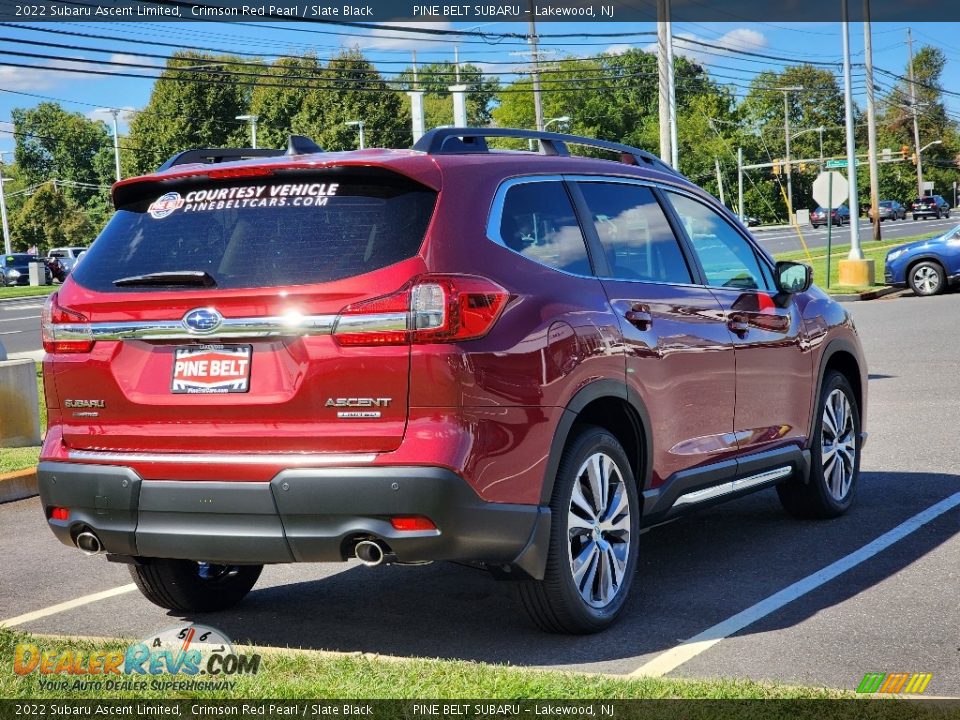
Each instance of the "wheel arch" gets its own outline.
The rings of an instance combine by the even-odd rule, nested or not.
[[[612,380],[597,380],[581,388],[571,399],[564,409],[551,443],[541,494],[541,504],[548,504],[551,499],[561,456],[576,424],[591,424],[604,428],[617,437],[627,454],[640,492],[649,488],[652,478],[652,438],[649,414],[640,396],[625,385]]]
[[[910,259],[905,268],[904,280],[909,284],[910,280],[909,276],[915,267],[922,262],[930,262],[937,265],[943,274],[944,282],[947,280],[947,273],[945,264],[937,255],[921,255]]]
[[[815,389],[816,393],[812,410],[808,438],[812,440],[817,418],[816,408],[826,373],[831,370],[836,370],[845,376],[850,383],[856,397],[857,404],[861,417],[861,425],[864,420],[866,384],[865,369],[858,358],[860,354],[853,342],[845,338],[836,338],[830,342],[822,355]]]

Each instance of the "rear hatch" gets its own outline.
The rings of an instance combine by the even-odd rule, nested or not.
[[[409,344],[345,343],[332,333],[345,307],[395,291],[425,269],[419,252],[435,207],[436,191],[384,168],[337,167],[320,170],[211,171],[204,175],[124,187],[121,206],[52,303],[45,339],[62,408],[63,440],[69,448],[108,451],[197,452],[373,452],[394,450],[401,442],[407,423]],[[364,315],[358,331],[385,338],[398,321],[397,314]]]

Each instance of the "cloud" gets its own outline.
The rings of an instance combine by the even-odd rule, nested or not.
[[[623,54],[636,47],[630,44],[622,43],[620,44],[615,44],[608,47],[604,52],[605,54],[614,55]],[[654,45],[654,51],[657,46]]]
[[[674,54],[683,56],[692,61],[700,63],[708,63],[715,59],[718,54],[730,55],[737,51],[754,51],[768,47],[767,37],[763,33],[747,28],[736,28],[716,38],[701,37],[691,33],[679,33],[674,35]],[[694,40],[708,43],[714,47],[708,48],[691,43],[685,43],[684,40]],[[651,43],[643,48],[646,52],[657,53],[657,43]]]
[[[97,79],[99,75],[91,74],[91,69],[106,72],[145,72],[146,68],[100,65],[98,59],[77,56],[73,58],[53,59],[47,60],[28,68],[4,66],[0,60],[0,86],[10,90],[37,91],[49,90],[63,83]],[[132,55],[117,53],[110,56],[110,62],[135,63],[160,67],[160,61],[153,59],[145,59]],[[70,72],[74,70],[82,72]]]
[[[122,53],[114,53],[109,58],[111,62],[123,63],[139,65],[148,65],[156,67],[163,66],[163,63],[158,59]],[[130,70],[135,72],[140,68],[131,68]],[[123,68],[118,69],[125,72],[129,69]]]
[[[391,30],[374,30],[368,36],[369,40],[359,43],[362,50],[400,50],[443,49],[444,45],[434,41],[446,37],[456,37],[449,36],[425,35],[413,32],[406,32]],[[401,25],[419,29],[438,29],[445,30],[454,29],[452,22],[442,21],[438,22],[419,22],[391,23],[391,25]],[[451,38],[450,45],[455,44]]]

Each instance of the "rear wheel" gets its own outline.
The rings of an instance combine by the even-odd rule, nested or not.
[[[909,285],[917,296],[930,296],[938,294],[944,289],[945,279],[943,268],[935,262],[923,261],[912,267],[908,274]]]
[[[262,565],[221,565],[185,560],[142,558],[139,564],[129,565],[130,573],[140,592],[151,602],[166,609],[184,612],[210,612],[227,609],[235,605],[245,597],[257,581],[262,571]]]
[[[594,426],[585,426],[580,429],[567,445],[561,460],[551,503],[552,523],[546,572],[543,580],[523,582],[519,587],[521,600],[534,623],[547,632],[579,634],[597,632],[611,625],[622,611],[631,587],[637,560],[640,503],[633,474],[622,445],[607,431]]]
[[[851,385],[845,376],[835,371],[829,371],[824,378],[817,409],[817,416],[811,448],[811,468],[808,482],[795,481],[777,485],[777,491],[782,504],[790,515],[802,518],[832,518],[843,514],[852,504],[859,474],[860,458],[860,420],[859,409]]]

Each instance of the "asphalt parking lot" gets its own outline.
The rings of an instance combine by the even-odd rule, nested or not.
[[[862,337],[870,367],[869,432],[857,502],[847,515],[835,521],[795,521],[784,515],[772,489],[651,531],[643,537],[638,583],[624,618],[613,629],[595,636],[575,638],[543,635],[528,623],[508,584],[498,584],[481,572],[449,563],[423,567],[281,566],[267,568],[255,591],[234,611],[187,618],[218,627],[239,642],[416,657],[441,657],[622,674],[661,671],[675,677],[741,677],[854,689],[866,672],[933,672],[927,695],[960,696],[960,479],[957,434],[960,423],[960,361],[960,292],[932,298],[900,297],[850,305]],[[19,617],[17,628],[39,633],[141,638],[182,618],[154,607],[132,590],[126,569],[60,545],[46,529],[37,499],[0,505],[0,622]],[[780,598],[731,635],[724,622],[772,596]],[[818,572],[846,558],[850,568],[818,585]],[[680,645],[706,631],[710,642]],[[86,602],[83,597],[105,591],[107,597]]]

